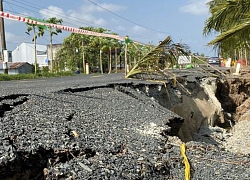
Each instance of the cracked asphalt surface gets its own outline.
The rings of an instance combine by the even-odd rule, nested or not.
[[[17,81],[0,82],[0,110],[0,174],[2,179],[85,179],[175,179],[184,179],[184,170],[183,159],[180,155],[180,142],[177,137],[172,137],[167,134],[175,134],[176,127],[182,123],[183,119],[161,106],[142,92],[134,87],[149,83],[135,80],[124,79],[124,74],[106,74],[104,75],[92,75]],[[215,146],[202,143],[189,142],[187,146],[187,154],[192,166],[192,179],[249,179],[249,166],[248,157],[227,152]]]

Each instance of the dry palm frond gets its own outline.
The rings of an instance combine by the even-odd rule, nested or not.
[[[169,36],[151,51],[140,60],[138,61],[127,75],[126,78],[134,77],[135,75],[142,74],[166,76],[166,69],[170,67],[172,67],[177,64],[179,55],[180,56],[188,56],[187,49],[188,48],[184,45],[179,43],[174,44],[172,40]],[[173,74],[170,73],[170,76],[174,78]]]
[[[176,86],[178,82],[175,74],[167,70],[169,67],[173,68],[173,66],[178,64],[178,57],[181,56],[188,56],[187,49],[188,48],[184,45],[179,43],[175,44],[174,44],[172,40],[169,36],[156,47],[146,55],[136,64],[134,66],[131,70],[127,75],[126,78],[139,77],[141,76],[140,80],[141,79],[145,79],[151,81],[159,82],[163,83],[164,86],[166,90],[168,98],[170,101],[170,97],[165,81],[164,83],[163,79],[167,79],[171,81],[173,81],[173,85]],[[157,78],[160,77],[160,81],[155,79],[159,79]]]

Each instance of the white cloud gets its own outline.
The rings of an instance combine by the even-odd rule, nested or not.
[[[56,17],[58,19],[62,18],[62,20],[65,15],[64,11],[60,8],[55,6],[50,6],[46,9],[43,9],[38,12],[41,14],[42,18],[47,19],[54,17]]]
[[[125,10],[126,8],[126,7],[114,4],[106,3],[99,3],[94,1],[96,0],[87,1],[89,0],[84,0],[83,6],[82,7],[84,10],[84,12],[91,13],[107,11],[115,12]]]
[[[99,4],[100,6],[96,9],[99,11],[106,11],[107,10],[112,12],[121,11],[126,9],[126,7],[121,6],[113,4],[103,3],[104,4]]]
[[[54,17],[63,19],[64,23],[62,24],[76,27],[83,26],[104,26],[108,23],[107,22],[104,18],[100,17],[97,17],[95,13],[99,12],[110,11],[114,12],[115,11],[119,11],[125,9],[125,7],[113,4],[103,3],[105,4],[100,4],[96,5],[87,1],[84,1],[83,5],[77,9],[72,10],[64,11],[60,8],[55,6],[50,6],[47,8],[39,11],[42,17],[42,18],[47,19]]]
[[[132,28],[133,32],[137,33],[141,33],[146,32],[146,29],[140,26],[137,25]]]
[[[121,31],[126,31],[126,27],[122,26],[123,25],[118,25],[117,27],[116,25],[116,30]]]
[[[16,35],[12,33],[9,32],[5,32],[5,37],[6,41],[12,41],[16,39]]]
[[[10,32],[5,32],[5,36],[6,42],[16,44],[18,44],[24,40],[27,39],[27,36],[22,36],[14,34]],[[24,35],[26,34],[24,33],[23,33]]]
[[[93,15],[95,14],[90,13],[86,13],[85,10],[75,11],[76,10],[71,10],[66,13],[68,17],[65,21],[72,21],[69,23],[75,24],[77,26],[105,26],[106,24],[106,20],[102,18],[98,18]]]
[[[188,13],[195,15],[205,15],[209,13],[209,9],[206,3],[210,1],[211,0],[190,0],[190,3],[187,5],[180,8],[179,10],[183,12]]]

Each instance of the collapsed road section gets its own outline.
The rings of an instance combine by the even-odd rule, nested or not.
[[[228,127],[227,121],[224,117],[225,111],[217,99],[213,99],[219,91],[213,86],[217,79],[211,79],[190,79],[183,81],[179,87],[169,83],[166,88],[160,83],[147,82],[113,83],[101,86],[70,87],[57,91],[45,93],[36,93],[25,96],[25,102],[6,96],[0,99],[2,104],[10,104],[15,101],[22,102],[4,112],[0,118],[0,175],[3,180],[12,179],[16,180],[23,179],[158,179],[184,179],[185,166],[183,162],[183,158],[180,154],[180,145],[186,141],[186,152],[191,168],[191,179],[250,179],[249,166],[250,158],[248,154],[230,152],[219,142],[225,140],[224,136],[219,139],[212,135],[223,135],[218,127],[214,132],[199,134],[201,125],[223,126]],[[200,106],[205,103],[207,108],[210,103],[217,103],[216,108],[211,109],[218,115],[202,114]],[[204,119],[200,121],[193,128],[189,126],[201,115],[208,117],[209,121]],[[186,114],[181,114],[179,109],[185,109]]]

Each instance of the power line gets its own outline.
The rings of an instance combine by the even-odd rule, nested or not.
[[[43,9],[48,11],[47,8],[25,0],[20,1],[16,0],[11,0],[11,2],[7,0],[3,0],[8,3],[9,7],[11,4],[17,7],[22,8],[31,12],[35,12],[35,13],[40,15],[38,10],[39,10]],[[80,19],[76,17],[66,16],[66,15],[61,13],[61,10],[60,12],[55,10],[53,13],[53,11],[49,11],[48,13],[63,17],[64,18],[73,22],[81,23],[85,22],[85,24],[90,25],[94,25],[93,23],[87,22]],[[118,15],[113,12],[108,10],[97,4],[89,0],[87,0],[91,3],[93,3],[97,6],[104,9],[109,12],[118,17],[137,25],[152,31],[163,33],[166,33],[164,32],[163,32],[148,28],[144,26],[142,26],[138,24],[123,17]],[[146,35],[144,36],[140,34],[132,33],[130,31],[130,37],[135,37],[135,39],[139,38],[142,39],[147,40],[145,39],[151,40]],[[119,32],[124,36],[127,35],[127,31],[125,32],[120,30]],[[63,21],[74,26],[78,26],[74,24],[66,21],[63,18]],[[14,10],[12,6],[11,9],[13,9]],[[16,11],[13,12],[17,13]],[[113,30],[112,30],[112,31],[116,32]],[[23,15],[26,16],[28,15]],[[107,29],[109,29],[108,27]],[[16,3],[13,3],[14,2]],[[121,33],[122,32],[124,33]]]
[[[106,11],[107,11],[112,14],[120,18],[129,22],[133,24],[144,28],[152,31],[162,33],[167,33],[165,32],[160,31],[144,26],[145,25],[141,25],[124,17],[117,14],[109,10],[94,2],[90,0],[88,0],[89,2],[105,10]]]
[[[71,20],[79,23],[83,23],[84,22],[86,24],[90,25],[94,25],[93,23],[86,21],[84,21],[78,18],[74,18],[70,16],[67,16],[57,11],[51,12],[52,11],[48,12],[48,13],[59,16],[63,17],[63,18]],[[4,0],[9,4],[11,4],[17,6],[17,7],[25,9],[35,13],[38,14],[38,11],[33,10],[26,7],[30,7],[38,10],[42,10],[40,9],[35,6],[14,0],[11,1],[13,1],[20,4],[24,5],[25,6],[18,5],[11,2]],[[46,7],[38,6],[37,4],[37,6],[42,8],[43,9],[47,12],[48,11]],[[73,25],[74,26],[78,26],[75,24],[73,24],[69,22],[65,21],[66,22],[69,24]],[[32,2],[31,4],[33,4]]]

